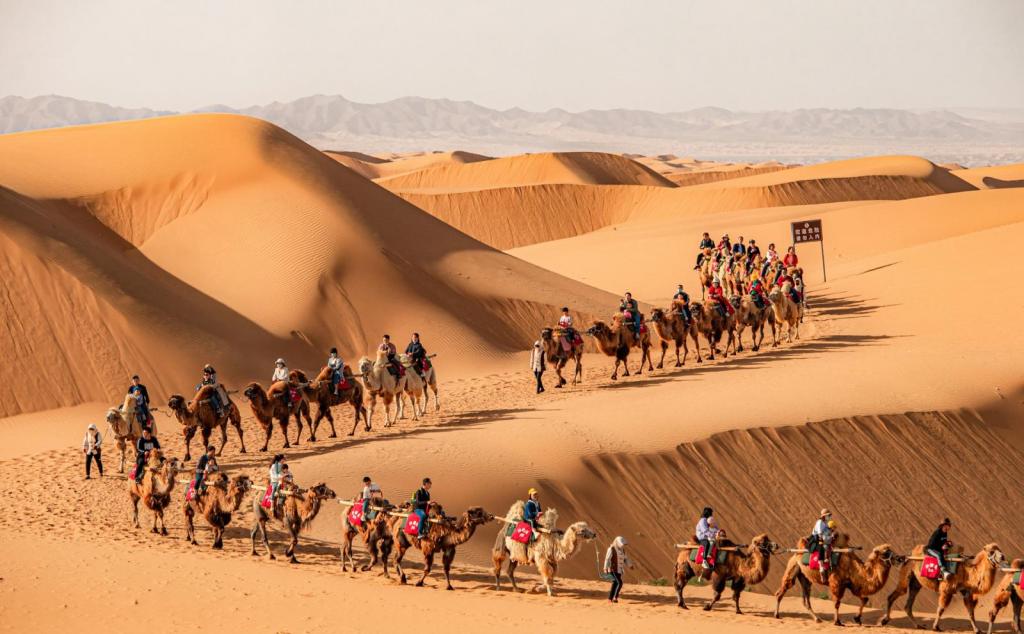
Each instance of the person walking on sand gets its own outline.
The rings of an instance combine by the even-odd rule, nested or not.
[[[91,464],[95,460],[101,478],[103,475],[103,467],[101,459],[101,449],[102,437],[95,424],[90,424],[87,429],[82,445],[83,451],[85,455],[85,468],[86,474],[85,479],[91,479]]]
[[[542,381],[542,376],[546,368],[546,364],[545,353],[541,341],[535,341],[533,349],[531,353],[530,366],[536,380],[536,393],[539,394],[545,391]]]
[[[609,603],[617,603],[623,584],[622,575],[627,567],[632,567],[632,563],[629,559],[625,551],[625,547],[628,542],[623,536],[617,536],[609,547],[606,553],[603,569],[604,573],[612,577],[608,598]]]

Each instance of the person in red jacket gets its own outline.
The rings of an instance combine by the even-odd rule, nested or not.
[[[796,289],[794,278],[786,271],[782,271],[776,281],[776,285],[781,289],[787,281],[790,285],[790,297],[798,306],[801,302],[801,298],[799,293]]]
[[[787,252],[783,259],[783,264],[787,269],[796,267],[798,264],[798,258],[795,252],[795,246],[790,246],[787,250]]]
[[[730,302],[726,299],[723,288],[722,288],[720,279],[716,276],[711,287],[708,291],[708,297],[717,302],[723,307],[726,312],[725,314],[732,315],[734,312],[734,308]]]

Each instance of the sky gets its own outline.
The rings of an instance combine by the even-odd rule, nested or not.
[[[732,0],[728,2],[669,0],[386,1],[318,0],[0,0],[0,96],[57,94],[123,106],[185,111],[214,103],[240,107],[319,94],[339,94],[358,102],[378,102],[406,96],[468,100],[493,108],[523,107],[529,110],[634,108],[666,112],[710,105],[742,110],[869,107],[924,108],[957,107],[1024,108],[1024,0]]]

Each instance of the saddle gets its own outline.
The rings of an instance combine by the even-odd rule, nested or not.
[[[701,566],[705,560],[704,555],[705,555],[703,546],[698,547],[690,550],[690,562]],[[712,548],[716,551],[715,558],[715,564],[716,566],[724,563],[726,559],[726,553],[720,549],[716,548]]]
[[[941,579],[942,575],[942,570],[937,558],[926,554],[923,558],[920,569],[920,573],[923,578],[935,580]],[[947,561],[947,566],[948,570],[951,574],[955,574],[958,568],[959,562],[955,562]]]
[[[802,559],[803,564],[808,566],[812,570],[821,570],[820,554],[817,548],[813,552],[804,552]],[[831,559],[829,569],[834,568],[838,563],[840,553],[832,552],[830,548]]]

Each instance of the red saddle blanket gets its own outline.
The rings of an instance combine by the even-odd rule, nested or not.
[[[338,385],[338,390],[348,390],[353,386],[353,382],[346,377],[342,377],[342,378]]]
[[[135,480],[137,471],[137,466],[132,468],[129,474],[129,479],[134,480]]]
[[[810,553],[808,565],[811,570],[821,570],[826,571],[831,568],[827,557],[825,560],[821,560],[819,551],[816,549]]]
[[[185,495],[185,500],[190,501],[194,500],[196,495],[195,484],[195,479],[189,482],[189,487]]]
[[[350,525],[357,527],[361,526],[363,522],[363,500],[361,499],[355,501],[348,514],[348,521]]]
[[[943,575],[937,558],[927,555],[925,555],[921,564],[920,574],[922,578],[935,580],[940,578]]]
[[[522,521],[517,523],[512,533],[511,538],[518,543],[528,544],[530,542],[533,532],[532,526],[528,522]]]
[[[273,501],[273,489],[272,485],[268,485],[264,495],[260,503],[262,507],[268,509],[272,507]]]
[[[696,550],[696,554],[691,556],[691,561],[698,565],[702,565],[705,561],[705,550],[703,546],[701,546]],[[709,564],[716,560],[721,559],[719,556],[720,554],[717,547],[713,546],[711,550],[712,551],[707,558]]]
[[[417,536],[420,530],[420,517],[415,514],[410,514],[405,523],[403,531],[406,535]]]

